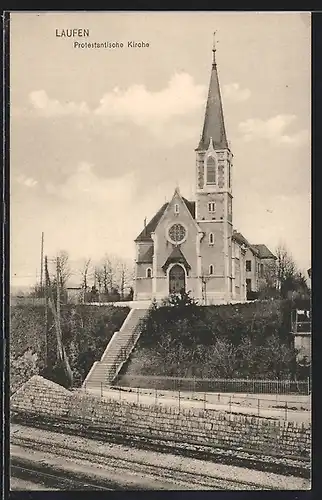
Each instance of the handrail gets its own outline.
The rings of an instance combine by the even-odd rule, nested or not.
[[[111,382],[112,382],[114,378],[118,375],[118,369],[122,363],[124,363],[128,358],[135,345],[135,338],[137,337],[142,326],[142,323],[144,318],[140,318],[137,324],[133,329],[132,333],[128,341],[126,346],[122,346],[118,355],[117,356],[115,361],[109,370],[108,375],[112,377]]]

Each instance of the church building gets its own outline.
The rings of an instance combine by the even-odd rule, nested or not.
[[[161,300],[171,293],[188,292],[201,304],[215,304],[247,301],[247,292],[257,292],[266,265],[274,263],[276,258],[265,245],[251,245],[243,235],[233,229],[232,179],[233,157],[227,140],[215,54],[216,50],[214,44],[210,83],[201,138],[196,151],[196,172],[195,201],[188,201],[177,187],[170,202],[164,204],[145,227],[135,240],[136,254],[134,300]]]

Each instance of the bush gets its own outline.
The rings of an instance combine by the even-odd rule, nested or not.
[[[14,359],[23,355],[27,349],[38,355],[38,362],[41,369],[44,365],[44,360],[42,354],[44,352],[46,339],[45,336],[45,306],[20,305],[11,307],[10,312],[10,352]]]
[[[161,376],[162,375],[184,377],[192,376],[204,378],[231,378],[235,377],[268,378],[287,378],[295,375],[296,359],[291,330],[291,309],[294,304],[289,301],[279,301],[271,300],[241,304],[200,307],[188,297],[179,297],[175,300],[171,299],[160,308],[155,303],[144,323],[138,344],[126,368],[126,373]]]
[[[10,395],[17,391],[18,389],[34,375],[39,375],[38,358],[37,354],[28,349],[20,356],[15,358],[11,356],[10,363]]]
[[[94,362],[99,360],[114,332],[119,330],[129,311],[128,307],[102,306],[98,307],[82,305],[64,305],[61,309],[61,324],[63,341],[73,374],[75,386],[80,386]],[[11,307],[10,350],[13,361],[23,356],[26,350],[36,356],[35,362],[40,373],[45,377],[62,385],[66,385],[64,373],[61,368],[56,362],[56,335],[54,327],[50,329],[47,341],[47,346],[49,353],[49,366],[45,367],[46,361],[45,308],[40,306],[29,306],[24,305]],[[52,318],[49,314],[49,324],[52,325]],[[12,370],[17,370],[16,364]]]

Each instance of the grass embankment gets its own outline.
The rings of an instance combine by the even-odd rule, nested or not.
[[[190,299],[171,305],[153,308],[144,324],[139,342],[129,361],[121,373],[129,378],[138,375],[213,378],[228,378],[285,379],[299,376],[291,331],[291,309],[294,304],[289,301],[274,300],[241,304],[199,307]]]

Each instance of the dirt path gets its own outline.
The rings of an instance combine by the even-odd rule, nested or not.
[[[75,472],[108,483],[112,481],[123,489],[153,489],[238,490],[287,489],[305,490],[310,488],[310,480],[292,476],[283,476],[278,474],[252,470],[240,467],[209,462],[202,460],[151,451],[141,450],[135,448],[51,432],[13,424],[11,428],[11,457],[48,465],[55,469]]]
[[[109,399],[147,404],[153,404],[178,407],[187,409],[196,408],[218,411],[230,412],[253,416],[258,416],[280,420],[285,420],[308,424],[311,422],[310,402],[308,396],[300,397],[297,402],[294,395],[290,398],[285,409],[285,402],[282,403],[281,399],[277,399],[265,397],[259,398],[250,397],[246,395],[240,395],[218,394],[207,394],[205,401],[201,395],[189,393],[181,393],[179,403],[178,393],[167,391],[161,391],[155,392],[143,389],[139,391],[134,390],[130,390],[105,389],[101,392],[100,388],[90,387],[85,390],[92,394]]]

